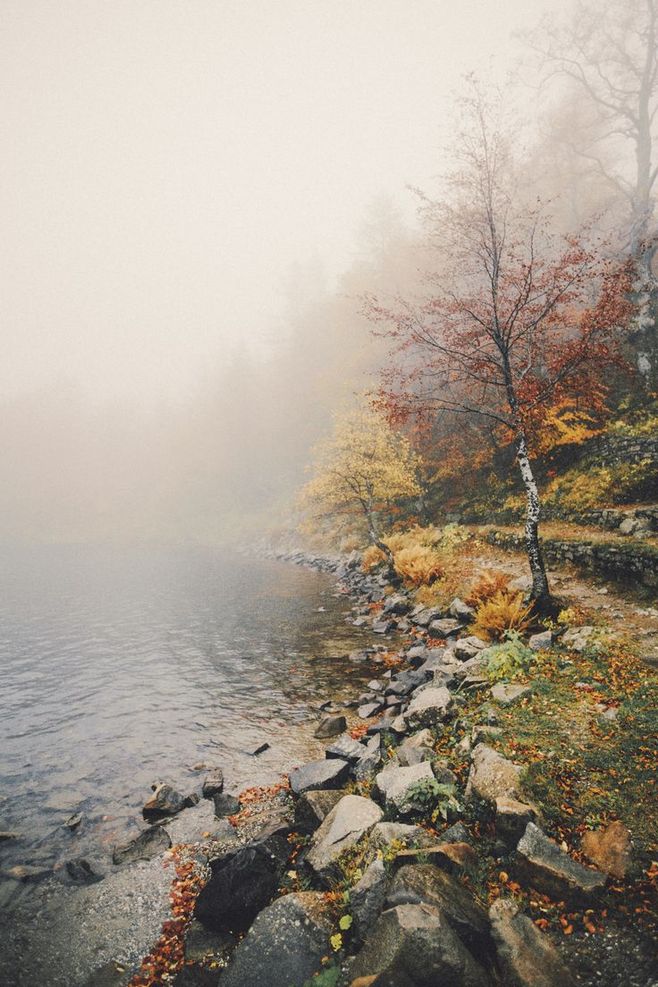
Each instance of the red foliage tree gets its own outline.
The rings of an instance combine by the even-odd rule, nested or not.
[[[367,301],[368,312],[383,333],[393,338],[395,359],[383,374],[382,394],[392,416],[402,416],[413,410],[441,410],[490,420],[514,440],[518,466],[527,497],[525,535],[532,580],[532,597],[540,603],[549,600],[549,587],[539,539],[540,500],[531,461],[533,436],[542,428],[542,411],[577,393],[584,402],[601,394],[601,370],[617,360],[620,329],[629,321],[629,271],[607,260],[581,238],[553,236],[538,202],[528,208],[515,184],[509,144],[499,127],[490,124],[491,108],[475,86],[473,96],[464,102],[470,124],[457,143],[459,169],[450,179],[450,197],[440,201],[422,200],[432,245],[439,249],[439,270],[429,277],[429,296],[416,302],[398,299],[390,306],[371,296]]]

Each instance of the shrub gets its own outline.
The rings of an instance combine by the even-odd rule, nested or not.
[[[436,822],[439,817],[447,821],[450,812],[457,813],[461,808],[455,797],[455,789],[453,785],[441,784],[433,778],[425,778],[419,780],[409,787],[405,801],[400,807],[402,812],[406,814],[411,812],[425,816]]]
[[[371,545],[363,552],[362,561],[362,567],[365,572],[368,572],[385,560],[384,554],[380,549],[373,545]]]
[[[498,591],[495,595],[481,603],[476,612],[476,618],[472,628],[473,633],[487,640],[500,640],[504,635],[506,631],[514,630],[518,632],[524,631],[531,625],[533,605],[524,605],[522,593],[511,593],[507,591]]]
[[[444,568],[441,557],[436,550],[425,546],[415,546],[408,548],[404,548],[395,554],[395,566],[396,570],[406,583],[416,586],[430,585],[444,574]]]
[[[477,580],[470,589],[465,601],[469,606],[477,608],[484,602],[490,599],[500,592],[507,592],[511,576],[504,572],[488,570],[481,573]]]
[[[527,672],[536,655],[524,645],[517,631],[509,631],[504,635],[504,639],[501,643],[491,646],[482,655],[488,659],[487,674],[492,681],[511,680]]]

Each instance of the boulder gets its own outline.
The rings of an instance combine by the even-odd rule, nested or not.
[[[434,607],[420,607],[413,611],[411,615],[411,619],[413,623],[420,627],[427,628],[433,621],[441,618],[441,609]]]
[[[497,947],[497,954],[504,984],[510,987],[575,987],[575,981],[548,937],[540,932],[531,919],[520,912],[517,903],[507,899],[498,899],[490,909],[493,937]]]
[[[374,826],[369,835],[369,844],[376,849],[383,850],[393,843],[401,843],[408,847],[428,847],[433,845],[435,840],[426,830],[419,826],[392,822],[379,822]]]
[[[409,601],[406,597],[399,595],[392,595],[386,599],[383,608],[383,613],[389,615],[400,615],[407,614],[411,609],[411,605]]]
[[[375,748],[367,749],[363,756],[357,761],[353,768],[354,777],[356,781],[363,781],[372,780],[375,776],[380,768],[382,763],[382,755],[379,745]],[[373,739],[379,739],[377,735]]]
[[[222,818],[234,815],[240,811],[241,806],[239,800],[236,796],[226,793],[217,793],[213,798],[215,813],[216,818]]]
[[[104,874],[85,858],[68,859],[64,864],[64,871],[67,877],[72,883],[79,884],[92,884],[103,880]]]
[[[435,778],[440,784],[447,785],[457,785],[458,781],[457,775],[453,772],[449,766],[449,762],[445,759],[440,759],[431,761],[432,770]]]
[[[417,694],[413,697],[404,715],[405,720],[411,728],[433,726],[443,722],[448,718],[453,702],[452,696],[447,688],[443,686],[430,686]]]
[[[369,702],[362,705],[357,709],[357,715],[362,719],[368,719],[380,713],[384,708],[381,702],[375,701],[377,702]]]
[[[224,781],[223,771],[219,768],[214,768],[204,780],[202,788],[202,794],[203,798],[210,799],[223,791]]]
[[[275,895],[287,863],[290,850],[285,827],[275,827],[245,846],[234,849],[209,862],[211,876],[197,897],[193,915],[206,927],[218,931],[244,932],[249,927],[256,916],[271,900]]]
[[[372,629],[374,633],[385,635],[391,633],[396,627],[396,621],[389,619],[381,619],[374,622],[372,626]]]
[[[112,858],[114,864],[119,865],[134,862],[138,860],[148,860],[165,852],[172,845],[170,837],[166,830],[161,826],[154,826],[141,832],[138,836],[124,844],[116,847],[113,851]]]
[[[345,716],[341,715],[329,715],[323,717],[315,731],[314,736],[319,739],[324,739],[333,737],[340,734],[345,730],[347,725]]]
[[[473,658],[488,647],[487,643],[475,635],[460,639],[453,644],[451,650],[456,659],[463,662]]]
[[[374,802],[369,799],[354,795],[345,795],[325,818],[313,837],[305,861],[310,870],[324,883],[330,883],[333,878],[338,877],[336,862],[343,851],[352,846],[382,818],[382,811]]]
[[[386,897],[386,908],[407,904],[429,904],[439,909],[465,945],[479,954],[493,952],[487,915],[455,877],[431,864],[412,863],[402,866],[395,874]]]
[[[264,909],[255,920],[247,935],[238,946],[228,967],[219,978],[219,987],[243,987],[261,985],[269,987],[301,987],[320,969],[322,957],[327,953],[329,937],[333,931],[331,909],[321,892],[299,892],[283,896]]]
[[[143,805],[142,812],[145,819],[159,819],[179,813],[190,804],[189,800],[166,783],[162,783],[155,786],[152,794]]]
[[[290,785],[294,795],[301,795],[304,791],[324,789],[338,789],[349,779],[349,762],[338,758],[331,758],[310,762],[290,772]]]
[[[517,848],[517,869],[524,880],[540,891],[560,899],[567,898],[586,899],[604,886],[606,878],[600,871],[588,869],[574,860],[553,841],[544,834],[534,823],[529,822]]]
[[[371,930],[383,908],[389,884],[389,879],[383,861],[377,857],[366,869],[363,875],[349,893],[349,909],[353,919],[352,934],[356,942],[363,942]]]
[[[399,765],[403,767],[409,767],[432,759],[434,755],[434,737],[428,729],[424,729],[404,740],[398,748],[396,753]]]
[[[494,804],[496,799],[501,796],[509,796],[515,798],[520,797],[520,784],[519,779],[521,768],[505,758],[500,754],[485,744],[479,744],[472,750],[472,761],[465,793],[465,797],[468,802],[476,798],[490,805]]]
[[[511,848],[515,848],[523,835],[529,822],[537,822],[537,812],[534,806],[517,800],[509,796],[500,796],[495,799],[495,824],[496,838]]]
[[[583,652],[588,646],[595,631],[595,627],[587,625],[581,627],[568,629],[562,636],[561,643],[564,647],[579,653]]]
[[[490,978],[465,947],[440,910],[428,904],[404,904],[389,909],[381,914],[363,948],[349,964],[349,973],[352,978],[373,977],[373,987],[379,984],[389,987],[436,987],[441,984],[463,987],[490,987]]]
[[[429,625],[428,630],[431,636],[444,639],[456,634],[463,628],[463,623],[454,619],[447,618],[443,619],[432,620]]]
[[[304,833],[312,833],[317,829],[329,813],[344,796],[344,792],[333,790],[312,790],[302,794],[296,803],[294,819],[296,829]]]
[[[472,842],[472,837],[465,825],[461,822],[457,822],[444,831],[440,837],[442,842],[449,843],[456,843],[454,842],[467,843]]]
[[[350,762],[355,763],[366,754],[366,749],[363,744],[353,739],[348,733],[344,733],[334,741],[326,748],[325,753],[326,758],[339,758]]]
[[[528,646],[531,650],[536,651],[544,650],[551,647],[553,638],[552,632],[550,630],[539,633],[530,636],[528,642]]]
[[[531,695],[532,691],[531,686],[509,683],[504,683],[500,682],[493,686],[491,690],[491,695],[494,700],[502,706],[507,707],[512,705]]]
[[[415,807],[411,801],[411,797],[414,787],[423,781],[435,781],[431,766],[426,760],[407,767],[388,766],[376,776],[375,783],[377,788],[383,799],[387,811],[393,810],[401,814],[407,814],[413,812]]]
[[[449,607],[449,615],[465,624],[469,622],[475,617],[475,610],[458,597],[456,597],[451,603]]]
[[[620,879],[625,877],[630,861],[631,836],[629,831],[621,821],[615,820],[603,829],[596,831],[589,831],[584,834],[581,846],[583,852],[587,858],[605,873]]]

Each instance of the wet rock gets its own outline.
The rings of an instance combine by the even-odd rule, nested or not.
[[[537,822],[537,812],[533,806],[519,801],[508,796],[500,796],[495,799],[496,812],[495,827],[497,839],[511,848],[515,848],[524,833],[529,822]]]
[[[366,754],[366,748],[359,742],[355,740],[346,732],[325,749],[325,757],[331,759],[339,758],[350,762],[355,763]]]
[[[463,623],[468,623],[474,618],[475,612],[473,608],[457,597],[452,602],[449,607],[449,615]]]
[[[395,874],[386,898],[386,908],[406,904],[428,904],[438,908],[467,947],[481,954],[493,953],[493,944],[490,937],[488,916],[457,879],[432,864],[413,863],[402,866]]]
[[[597,870],[590,870],[575,861],[552,840],[547,837],[534,823],[530,822],[527,826],[524,834],[517,847],[517,869],[525,880],[538,890],[558,898],[587,898],[604,886],[606,877]]]
[[[270,987],[300,987],[320,969],[322,956],[326,955],[328,939],[332,932],[331,907],[327,903],[323,894],[314,892],[291,893],[277,900],[258,915],[247,935],[238,946],[228,969],[220,976],[219,987],[243,987],[259,985]]]
[[[309,851],[306,856],[305,863],[322,882],[327,883],[337,876],[335,865],[338,858],[343,851],[353,845],[382,818],[382,810],[369,799],[354,795],[345,795],[326,817],[312,839]]]
[[[101,871],[97,869],[86,858],[78,858],[69,860],[64,863],[64,871],[68,879],[72,882],[78,884],[92,884],[103,880],[104,875]]]
[[[396,752],[399,765],[403,767],[407,767],[431,760],[434,755],[434,737],[428,729],[424,729],[402,741]]]
[[[172,987],[216,987],[217,983],[217,972],[202,965],[195,963],[187,963],[187,962],[176,975],[172,982]]]
[[[267,742],[264,742],[258,746],[250,752],[252,756],[257,756],[265,752],[270,749],[271,745]]]
[[[324,739],[333,737],[340,734],[345,730],[347,725],[345,716],[339,715],[328,715],[321,720],[315,731],[314,736],[319,739]]]
[[[406,722],[412,729],[416,727],[430,727],[443,722],[448,718],[453,702],[452,696],[447,688],[443,686],[431,686],[414,696],[404,715]]]
[[[412,801],[413,790],[421,781],[435,781],[431,766],[426,760],[407,767],[388,766],[376,776],[375,784],[384,801],[385,806],[388,811],[393,809],[400,814],[409,814],[416,808]]]
[[[234,815],[240,811],[241,806],[238,798],[231,794],[220,792],[213,797],[214,809],[216,818],[222,818]]]
[[[65,821],[64,826],[71,831],[75,831],[82,823],[83,817],[82,813],[76,813]]]
[[[492,930],[504,983],[510,987],[574,987],[575,981],[547,936],[541,933],[531,920],[520,912],[516,903],[511,900],[499,899],[491,906],[490,913]]]
[[[553,636],[551,631],[544,631],[544,632],[536,634],[530,636],[528,642],[528,646],[531,650],[536,651],[544,650],[551,647]]]
[[[321,791],[310,790],[301,795],[295,806],[295,826],[301,833],[314,833],[329,813],[344,796],[343,792],[333,790]]]
[[[154,826],[143,831],[135,838],[122,845],[115,847],[112,856],[113,863],[117,865],[132,863],[138,860],[147,860],[160,855],[172,846],[169,834],[162,826]]]
[[[236,838],[236,831],[226,819],[217,819],[214,800],[203,799],[195,806],[162,823],[170,837],[173,844],[182,843],[192,843],[200,841],[210,834],[213,839],[231,840]]]
[[[210,861],[211,876],[197,898],[194,915],[204,926],[217,931],[241,932],[247,929],[255,917],[272,899],[276,893],[288,859],[290,849],[285,828],[275,828],[273,832],[267,833],[262,837]]]
[[[521,768],[513,763],[491,748],[484,744],[477,744],[472,753],[472,762],[466,789],[465,797],[468,802],[475,797],[492,806],[498,797],[507,796],[518,798],[520,794],[520,784],[519,779]]]
[[[603,872],[620,879],[625,877],[630,861],[631,836],[626,826],[617,819],[601,830],[586,832],[583,837],[581,847],[585,856]]]
[[[0,842],[18,839],[20,835],[18,832],[12,831],[0,831]]]
[[[374,925],[383,907],[387,892],[389,881],[383,861],[377,858],[369,865],[361,878],[350,891],[349,906],[353,921],[352,934],[356,942],[363,942]]]
[[[189,804],[185,796],[178,792],[165,782],[157,785],[149,799],[143,805],[142,812],[145,819],[159,819],[176,814],[184,809]]]
[[[224,784],[224,780],[223,771],[219,768],[214,768],[211,773],[207,776],[203,783],[202,790],[202,797],[208,799],[212,799],[216,794],[220,794],[223,790]]]
[[[435,987],[439,984],[449,984],[461,987],[489,987],[491,982],[484,970],[470,954],[439,909],[427,904],[403,904],[387,910],[380,916],[364,947],[349,964],[349,973],[352,978],[374,976],[373,987],[378,983],[398,987]]]
[[[290,785],[294,795],[301,795],[304,791],[326,789],[337,789],[346,783],[349,777],[349,771],[350,767],[348,762],[338,758],[331,758],[308,763],[290,772]]]
[[[447,638],[452,635],[456,634],[463,629],[463,625],[460,621],[448,618],[431,621],[428,628],[430,634],[434,637],[439,638]]]
[[[491,695],[494,700],[502,706],[507,707],[512,705],[531,695],[532,691],[531,686],[517,684],[505,683],[498,683],[491,688]]]

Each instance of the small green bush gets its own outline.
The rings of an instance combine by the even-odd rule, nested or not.
[[[534,652],[525,646],[519,634],[514,631],[509,631],[501,643],[491,646],[481,653],[483,658],[487,658],[487,674],[491,681],[511,680],[527,672],[535,657]]]
[[[411,812],[428,817],[435,823],[439,817],[447,822],[449,813],[459,812],[461,808],[455,797],[455,789],[453,785],[441,784],[433,778],[424,778],[414,783],[409,789],[407,796],[400,809],[405,813]]]

